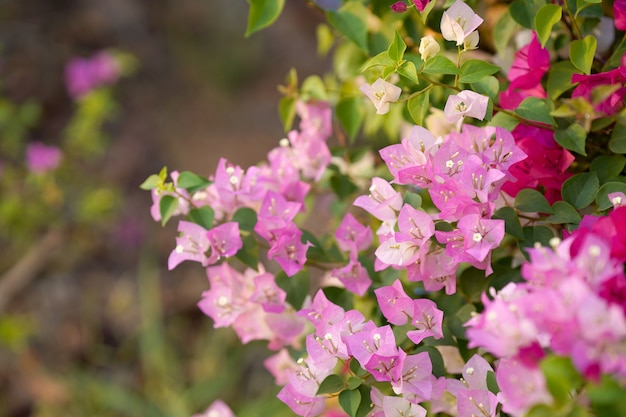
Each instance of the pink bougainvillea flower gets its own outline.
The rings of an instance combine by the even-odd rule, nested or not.
[[[206,411],[200,414],[195,414],[191,417],[235,417],[235,416],[231,409],[221,400],[215,400],[211,405]]]
[[[264,367],[274,376],[276,385],[283,386],[288,382],[288,374],[290,370],[296,371],[298,367],[296,363],[291,356],[286,348],[283,348],[273,355],[264,360]]]
[[[62,158],[62,153],[60,149],[56,147],[46,145],[41,142],[32,142],[27,146],[26,153],[26,162],[29,170],[34,173],[43,173],[51,171],[58,167]]]
[[[272,260],[276,260],[288,276],[292,276],[302,269],[306,261],[306,254],[308,247],[313,245],[309,242],[303,243],[301,240],[302,232],[294,225],[289,227],[275,231],[276,238],[268,252],[268,259]]]
[[[89,58],[75,58],[69,61],[65,69],[65,75],[67,88],[70,95],[75,98],[80,97],[88,93],[95,88],[105,85],[109,85],[115,83],[121,74],[121,68],[119,63],[110,53],[102,51]]]
[[[372,281],[367,271],[359,261],[355,258],[351,258],[349,263],[345,267],[334,269],[332,272],[333,276],[337,277],[344,285],[346,289],[360,296],[364,296]]]
[[[394,190],[392,186],[385,180],[375,176],[372,180],[372,184],[369,189],[370,194],[366,196],[360,196],[355,200],[353,204],[364,209],[378,219],[384,222],[377,234],[386,233],[392,229],[397,219],[397,212],[399,212],[402,206],[402,198],[401,194]]]
[[[430,2],[432,0],[412,0],[412,2],[415,6],[418,11],[423,12],[425,8]]]
[[[434,301],[424,298],[413,300],[413,311],[411,324],[415,326],[418,330],[412,330],[407,332],[408,338],[416,344],[418,344],[424,339],[431,336],[435,339],[439,339],[443,337],[442,325],[443,321],[443,311],[438,309]]]
[[[347,213],[344,217],[335,234],[338,245],[342,250],[354,253],[368,248],[372,242],[373,238],[371,229],[368,227],[363,225],[356,220],[352,214]]]
[[[449,96],[444,109],[444,113],[446,118],[449,123],[454,124],[459,122],[466,116],[472,117],[482,121],[486,114],[489,98],[480,94],[474,92],[470,90],[464,90],[457,94]]]
[[[621,31],[626,31],[626,0],[615,0],[613,4],[614,22],[617,29]]]
[[[458,227],[463,235],[465,244],[464,248],[466,252],[480,262],[484,260],[490,251],[499,246],[504,236],[504,221],[499,219],[486,219],[482,218],[477,214],[468,214],[459,220]]]
[[[208,260],[208,264],[212,264],[224,257],[226,258],[235,255],[243,246],[239,230],[239,224],[236,222],[228,222],[213,228],[206,233],[211,246],[211,252]]]
[[[391,286],[380,287],[374,291],[380,308],[383,315],[389,323],[400,326],[405,324],[412,319],[414,310],[413,300],[405,293],[400,280],[396,280]]]
[[[384,417],[404,417],[408,416],[415,417],[425,417],[427,412],[423,407],[411,402],[405,398],[394,396],[383,396],[383,407]]]
[[[545,378],[540,368],[537,366],[530,367],[523,364],[518,360],[506,358],[499,361],[496,371],[496,380],[501,391],[498,394],[498,399],[503,406],[502,411],[516,417],[524,416],[535,404],[551,404],[553,400],[547,389]]]
[[[286,297],[286,292],[276,285],[274,275],[269,273],[264,273],[254,277],[254,291],[250,297],[250,301],[261,304],[264,311],[274,313],[280,313],[284,311],[286,307],[285,303]]]
[[[455,41],[457,45],[463,45],[466,39],[472,32],[476,30],[483,21],[483,19],[479,16],[466,4],[462,0],[457,0],[450,8],[443,13],[441,24],[441,32],[445,40]]]
[[[399,99],[402,89],[389,82],[385,81],[381,78],[379,78],[372,84],[364,84],[360,87],[360,91],[364,93],[372,102],[377,110],[376,114],[385,114],[389,112],[389,103],[395,102]]]
[[[183,221],[179,221],[178,228],[180,236],[176,238],[176,247],[171,253],[168,260],[168,269],[171,270],[185,260],[195,261],[200,263],[204,266],[210,265],[208,255],[211,249],[211,243],[207,234],[208,231],[203,227],[191,222]]]

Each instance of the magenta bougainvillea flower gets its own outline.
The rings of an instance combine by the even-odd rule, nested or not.
[[[622,59],[622,65],[618,68],[606,72],[588,75],[582,74],[572,74],[572,83],[579,83],[572,92],[572,97],[582,97],[594,105],[596,112],[608,116],[618,113],[624,106],[624,98],[626,95],[626,55]],[[594,89],[601,86],[615,86],[615,89],[607,96],[597,102],[594,102],[593,95]]]
[[[121,66],[114,56],[105,51],[101,51],[89,58],[74,58],[67,63],[65,70],[66,83],[69,94],[75,98],[83,96],[98,87],[115,83],[121,74]]]
[[[615,0],[613,4],[614,20],[616,28],[621,31],[626,31],[626,0]]]
[[[55,170],[59,165],[62,159],[62,151],[57,147],[45,145],[41,142],[32,142],[27,146],[26,153],[26,163],[29,170],[34,173],[43,173]]]

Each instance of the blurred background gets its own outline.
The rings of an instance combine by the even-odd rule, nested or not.
[[[203,411],[220,397],[240,416],[291,415],[274,396],[278,390],[261,362],[269,353],[261,341],[236,350],[239,343],[231,329],[212,329],[213,322],[195,307],[208,283],[200,266],[183,264],[174,271],[166,271],[167,256],[174,246],[175,221],[163,228],[150,218],[151,194],[138,188],[142,181],[165,166],[170,170],[190,170],[202,175],[211,175],[220,156],[244,167],[261,161],[284,135],[277,112],[278,88],[290,68],[295,67],[300,77],[324,73],[330,64],[315,55],[315,28],[323,16],[300,1],[287,1],[284,13],[273,27],[244,39],[248,8],[245,0],[0,0],[0,251],[0,417],[43,416],[187,416]],[[74,59],[90,59],[103,50],[121,61],[121,77],[82,97],[67,92],[66,67]],[[60,162],[52,167],[33,166],[34,143],[49,154],[61,151]]]

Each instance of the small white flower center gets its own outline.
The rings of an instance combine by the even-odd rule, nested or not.
[[[473,241],[478,242],[482,241],[483,237],[480,233],[476,232],[477,233],[474,233],[472,237]]]
[[[184,249],[185,248],[181,245],[177,245],[175,249],[175,252],[179,254],[182,253],[183,253]]]
[[[279,142],[279,146],[285,148],[289,146],[289,140],[286,138],[282,138]]]

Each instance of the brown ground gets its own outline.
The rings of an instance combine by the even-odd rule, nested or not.
[[[61,82],[64,61],[75,55],[87,56],[101,48],[114,47],[136,55],[141,66],[133,77],[123,80],[117,90],[121,111],[109,127],[111,143],[105,157],[102,181],[111,181],[121,189],[123,202],[119,224],[93,239],[92,247],[69,254],[70,243],[51,251],[50,259],[20,288],[11,294],[7,310],[0,313],[23,317],[32,330],[25,346],[10,354],[0,346],[0,416],[55,415],[56,408],[42,408],[41,404],[61,404],[66,416],[83,409],[68,407],[79,393],[63,379],[68,369],[101,372],[110,379],[143,390],[146,376],[132,367],[147,358],[137,356],[136,335],[149,318],[165,317],[163,326],[174,349],[192,355],[184,348],[194,340],[198,328],[205,331],[211,326],[209,319],[198,314],[195,304],[207,285],[200,268],[186,265],[173,272],[165,271],[166,257],[173,244],[175,224],[163,229],[149,219],[150,196],[137,188],[146,177],[166,165],[171,169],[188,169],[204,175],[211,173],[221,155],[244,167],[259,162],[283,135],[276,107],[280,96],[276,89],[291,66],[297,68],[301,79],[311,73],[324,73],[329,63],[315,57],[315,27],[321,17],[300,2],[288,0],[284,13],[275,26],[244,40],[247,5],[243,0],[25,0],[0,2],[1,83],[7,95],[18,101],[35,97],[44,104],[43,122],[32,135],[54,144],[73,108]],[[142,303],[141,298],[153,295],[157,301]],[[168,321],[172,316],[181,321],[179,327]]]

